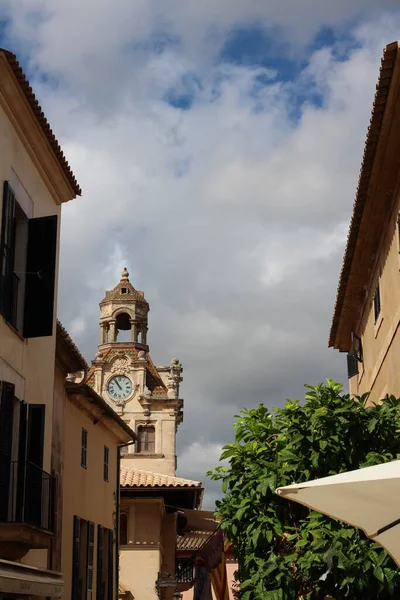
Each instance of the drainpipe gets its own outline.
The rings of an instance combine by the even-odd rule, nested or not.
[[[116,583],[115,600],[119,600],[119,537],[120,511],[120,472],[121,458],[120,449],[134,444],[136,440],[133,440],[127,443],[118,445],[117,448],[117,470],[116,493],[116,509],[115,530],[116,556]]]

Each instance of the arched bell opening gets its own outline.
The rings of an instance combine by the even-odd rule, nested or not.
[[[117,315],[115,325],[115,341],[122,342],[128,342],[132,341],[132,329],[131,320],[130,316],[126,313],[121,313]]]

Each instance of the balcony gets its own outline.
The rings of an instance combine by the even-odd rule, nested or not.
[[[48,548],[54,527],[54,499],[55,481],[53,476],[31,463],[12,461],[9,470],[5,468],[1,476],[2,482],[0,498],[0,558],[11,560],[16,560],[22,557],[31,549]]]
[[[194,581],[194,562],[192,558],[178,558],[176,561],[175,577],[177,582],[183,584],[187,584],[191,585]]]

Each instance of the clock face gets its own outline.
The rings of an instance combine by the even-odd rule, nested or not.
[[[132,391],[132,383],[130,379],[125,376],[120,375],[112,378],[109,380],[107,388],[108,392],[111,397],[116,400],[122,400],[127,398],[131,395]]]

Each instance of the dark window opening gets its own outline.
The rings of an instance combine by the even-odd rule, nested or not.
[[[52,335],[53,327],[54,298],[57,234],[57,216],[29,219],[18,203],[13,190],[6,180],[3,187],[3,201],[0,246],[0,312],[9,323],[26,338],[47,336]]]
[[[150,453],[155,453],[155,426],[139,426],[137,432],[137,452],[139,453],[143,452]]]
[[[121,292],[122,294],[126,294],[127,293],[127,289],[125,288],[121,288]]]
[[[116,316],[116,341],[126,342],[127,341],[131,341],[131,325],[130,316],[126,313],[122,313]]]
[[[127,533],[128,523],[128,516],[125,512],[120,514],[119,535],[119,539],[120,545],[127,545],[128,543],[128,537]]]
[[[381,310],[381,309],[380,286],[378,282],[375,293],[374,298],[374,315],[375,323],[376,323],[380,314]]]
[[[104,458],[103,473],[104,481],[108,482],[109,480],[109,448],[105,446],[104,447]]]
[[[85,468],[87,468],[87,451],[88,431],[83,428],[82,427],[81,440],[81,466]]]

